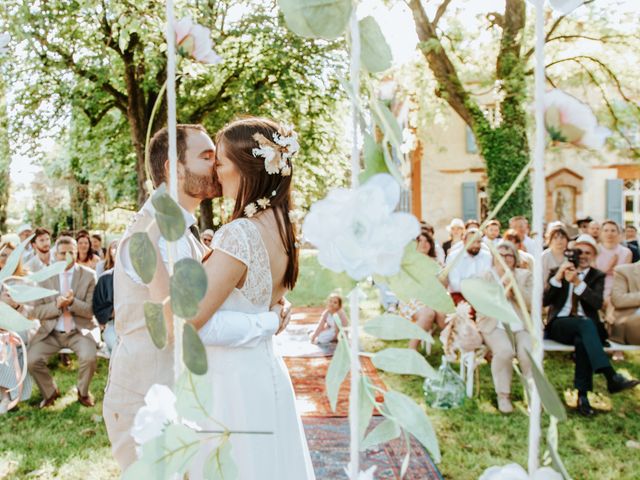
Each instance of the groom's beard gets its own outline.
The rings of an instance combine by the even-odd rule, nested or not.
[[[199,175],[194,173],[185,166],[183,170],[183,189],[186,194],[192,197],[197,198],[202,200],[212,198],[219,196],[219,192],[220,188],[218,183],[211,174]]]

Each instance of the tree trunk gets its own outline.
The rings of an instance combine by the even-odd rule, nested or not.
[[[213,208],[211,199],[206,199],[201,202],[200,207],[200,214],[199,227],[202,232],[206,229],[213,229]]]

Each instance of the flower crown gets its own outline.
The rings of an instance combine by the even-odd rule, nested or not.
[[[280,173],[283,177],[291,175],[291,159],[299,151],[299,144],[297,138],[297,134],[292,128],[284,127],[284,133],[273,133],[273,142],[260,133],[255,133],[252,138],[259,144],[259,148],[253,148],[252,153],[255,158],[262,156],[265,160],[265,168],[268,174],[276,174]]]

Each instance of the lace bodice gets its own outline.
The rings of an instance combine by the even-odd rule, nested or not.
[[[272,278],[268,253],[258,229],[250,220],[242,218],[233,221],[223,226],[214,236],[211,247],[215,250],[220,250],[242,262],[247,266],[247,274],[246,279],[242,287],[236,290],[240,293],[258,310],[269,309],[272,295]]]

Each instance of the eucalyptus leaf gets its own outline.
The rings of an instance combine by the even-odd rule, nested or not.
[[[390,414],[399,424],[402,428],[412,434],[428,451],[435,462],[439,463],[441,459],[441,454],[439,448],[438,441],[430,421],[420,406],[415,403],[411,398],[401,393],[393,391],[389,391],[384,394],[385,404]]]
[[[474,308],[478,312],[488,317],[494,318],[503,323],[513,326],[521,326],[522,322],[509,302],[506,297],[504,287],[497,282],[488,281],[481,278],[470,278],[461,281],[461,292],[464,297]]]
[[[14,301],[20,304],[27,303],[59,294],[57,290],[48,289],[36,286],[21,284],[17,284],[15,285],[5,285],[9,294]]]
[[[186,319],[194,317],[198,311],[198,304],[203,299],[207,289],[208,280],[205,272],[200,262],[190,258],[186,258],[177,262],[174,266],[174,272],[170,279],[170,287],[171,305],[174,313],[180,317]]]
[[[381,147],[382,152],[386,167],[390,174],[394,176],[401,184],[404,182],[402,175],[399,170],[398,165],[389,149],[390,147],[388,143],[388,138],[386,135],[383,139],[383,143]]]
[[[143,283],[147,284],[151,282],[155,273],[157,258],[156,252],[154,246],[146,232],[137,232],[132,235],[129,242],[129,254],[132,265],[135,271],[140,277]]]
[[[193,373],[197,375],[205,375],[208,369],[208,362],[205,348],[193,325],[185,322],[183,330],[183,360],[188,369]]]
[[[369,448],[392,440],[400,436],[401,432],[400,426],[394,421],[389,419],[385,419],[374,428],[365,438],[361,443],[360,450],[363,451]]]
[[[360,443],[363,439],[373,414],[374,405],[371,400],[370,396],[367,394],[369,382],[369,378],[365,375],[362,375],[359,380],[359,394],[358,415],[359,437]]]
[[[151,198],[152,204],[156,211],[155,216],[158,227],[163,237],[169,241],[177,241],[185,234],[186,226],[183,214],[180,207],[166,191],[166,187],[164,184],[154,192]]]
[[[188,468],[191,461],[198,452],[200,445],[196,432],[187,426],[180,424],[169,424],[161,435],[150,440],[142,446],[142,450],[143,454],[141,460],[151,465],[154,476],[149,478],[172,478],[171,475],[176,474],[181,475],[185,473]]]
[[[158,349],[162,349],[166,346],[168,338],[166,323],[162,304],[159,304],[151,302],[144,302],[144,310],[145,322],[153,343]]]
[[[365,323],[363,329],[366,333],[383,340],[392,340],[415,339],[423,340],[429,343],[434,343],[432,336],[419,326],[407,319],[398,315],[390,314],[383,314]]]
[[[393,276],[387,277],[386,281],[390,288],[402,301],[407,303],[413,299],[418,299],[433,310],[447,314],[455,312],[455,306],[450,296],[437,277],[439,270],[438,264],[427,256],[416,251],[416,242],[410,242],[405,249],[400,272]]]
[[[29,236],[31,237],[24,239],[9,256],[6,261],[4,267],[0,271],[0,284],[6,279],[14,274],[23,253],[26,247],[30,242],[34,235]]]
[[[374,73],[385,71],[391,67],[393,56],[390,48],[376,20],[372,16],[368,16],[359,21],[359,27],[361,43],[361,53],[360,58],[362,63],[369,72]]]
[[[402,136],[402,130],[397,120],[391,111],[384,102],[376,98],[372,100],[371,107],[374,121],[389,141],[399,155],[403,141]]]
[[[213,410],[213,392],[210,382],[206,376],[192,374],[188,369],[185,369],[178,380],[176,387],[176,409],[180,417],[193,421],[200,424],[210,420],[210,414]]]
[[[406,442],[407,450],[402,463],[401,467],[400,478],[404,478],[409,466],[409,463],[411,455],[411,450],[410,441],[407,437]]]
[[[343,339],[340,339],[335,352],[328,369],[325,380],[327,392],[332,411],[335,412],[336,408],[339,390],[341,385],[349,371],[350,365],[349,351]]]
[[[531,363],[533,379],[535,383],[543,405],[546,411],[561,421],[567,420],[566,410],[555,389],[550,383],[544,374],[539,368],[530,352],[527,349],[526,351]]]
[[[208,457],[205,463],[203,475],[205,480],[232,480],[238,478],[238,469],[234,461],[231,453],[232,449],[231,442],[227,439]]]
[[[19,332],[28,330],[34,327],[34,322],[26,318],[10,306],[3,302],[0,302],[0,328],[18,333]]]
[[[381,146],[375,142],[374,138],[369,134],[365,132],[363,143],[364,168],[363,172],[359,175],[359,179],[360,183],[364,183],[372,176],[379,173],[390,173],[385,161],[384,154]]]
[[[67,267],[69,261],[62,261],[56,262],[38,271],[28,275],[26,278],[27,280],[35,283],[39,283],[44,281],[50,278],[58,275],[62,273]]]
[[[122,475],[120,480],[136,480],[154,478],[160,478],[158,477],[154,477],[155,472],[152,464],[141,459],[135,462],[128,467]]]
[[[547,432],[547,441],[548,449],[553,465],[558,472],[560,472],[564,480],[572,480],[557,450],[558,438],[557,425],[558,421],[556,417],[551,417],[549,426]]]
[[[387,348],[376,353],[372,358],[372,362],[376,368],[393,373],[408,375],[418,375],[427,378],[436,378],[436,372],[429,364],[424,357],[414,350],[405,348]]]
[[[343,34],[347,28],[350,19],[353,6],[352,0],[277,0],[280,8],[284,15],[285,21],[290,30],[296,34],[304,37],[334,39]]]

